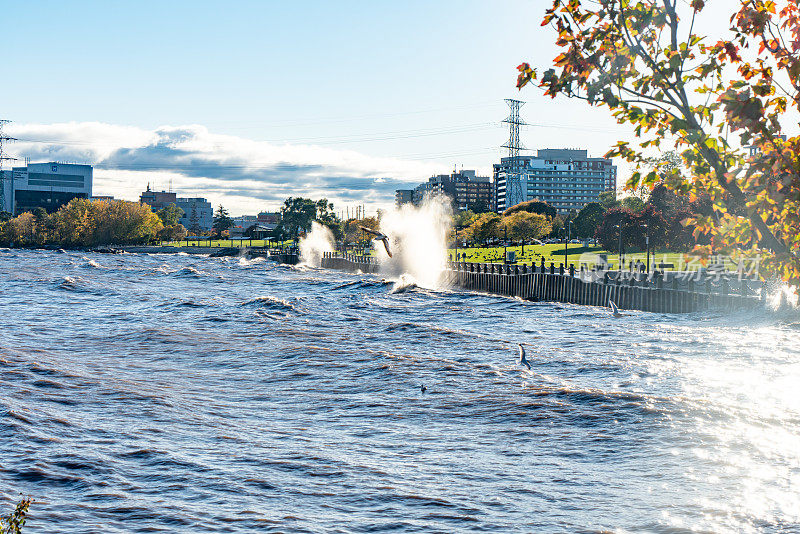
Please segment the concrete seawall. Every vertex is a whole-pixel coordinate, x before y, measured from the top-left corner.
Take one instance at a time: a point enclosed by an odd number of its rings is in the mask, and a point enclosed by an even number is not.
[[[563,270],[563,266],[538,266],[448,262],[444,275],[447,283],[466,289],[538,301],[549,301],[608,307],[611,299],[619,308],[660,313],[687,313],[711,309],[731,310],[764,307],[765,289],[751,289],[745,281],[740,284],[733,292],[726,277],[713,284],[708,280],[699,285],[690,279],[684,285],[675,276],[666,284],[662,275],[646,275],[623,272]],[[322,267],[365,273],[379,273],[379,266],[372,258],[328,253],[322,259]]]

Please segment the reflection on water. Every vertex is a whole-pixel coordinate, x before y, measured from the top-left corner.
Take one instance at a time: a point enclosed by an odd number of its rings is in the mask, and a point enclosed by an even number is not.
[[[607,310],[408,287],[403,293],[376,278],[230,258],[131,255],[109,256],[7,250],[0,252],[0,303],[0,504],[7,510],[22,492],[36,499],[28,529],[32,532],[285,532],[352,531],[641,532],[788,532],[800,530],[800,355],[800,329],[792,315],[672,316],[638,313],[610,322]],[[526,343],[531,372],[517,367],[516,343]]]

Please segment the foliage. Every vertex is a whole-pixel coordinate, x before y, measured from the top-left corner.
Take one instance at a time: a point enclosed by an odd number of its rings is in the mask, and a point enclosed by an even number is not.
[[[523,242],[538,239],[548,234],[551,230],[552,224],[549,218],[542,214],[522,211],[503,218],[502,223],[507,230],[507,234],[511,239],[518,240]]]
[[[455,227],[468,227],[475,220],[476,216],[476,212],[469,210],[464,210],[466,211],[456,212],[453,216],[452,225]]]
[[[343,237],[343,233],[341,227],[339,219],[335,214],[333,204],[324,198],[316,201],[316,221],[330,229],[335,239],[339,240]]]
[[[15,510],[4,517],[0,515],[0,534],[19,534],[27,519],[29,507],[32,501],[30,498],[25,498],[17,504]]]
[[[640,211],[645,208],[645,203],[640,197],[636,196],[628,196],[621,199],[620,203],[621,207],[634,211]]]
[[[695,235],[710,234],[722,249],[747,248],[759,249],[766,259],[763,266],[794,284],[800,284],[800,260],[797,255],[800,237],[800,136],[784,138],[781,120],[789,109],[800,109],[800,2],[791,0],[779,6],[772,0],[738,0],[732,2],[731,37],[712,44],[693,32],[696,15],[704,9],[705,0],[692,0],[685,8],[676,0],[605,0],[596,4],[574,0],[553,0],[542,21],[554,27],[558,34],[556,44],[564,49],[538,84],[551,96],[564,95],[585,100],[591,105],[608,107],[620,123],[629,123],[638,139],[636,143],[620,141],[606,156],[620,156],[638,166],[626,186],[632,190],[643,184],[651,187],[662,178],[655,169],[643,174],[649,150],[670,142],[679,153],[689,176],[673,172],[664,182],[666,186],[693,199],[707,195],[713,209],[711,216],[696,215],[686,222],[695,225]],[[523,62],[517,82],[519,88],[537,78],[537,71]],[[728,131],[739,133],[741,147],[735,147],[728,141]],[[743,147],[751,144],[756,150],[749,156]]]
[[[197,212],[197,208],[196,203],[193,202],[191,206],[191,213],[189,219],[189,230],[194,236],[198,236],[201,234],[202,230],[199,224],[199,218]]]
[[[156,213],[165,227],[174,226],[179,224],[180,220],[184,213],[184,211],[173,203],[170,203],[169,205],[157,211]]]
[[[160,241],[180,241],[186,238],[188,234],[187,230],[183,225],[179,224],[174,224],[176,225],[165,226],[158,232],[157,236]]]
[[[228,211],[221,205],[219,205],[216,214],[214,215],[212,228],[216,236],[220,237],[232,227],[234,226],[234,222],[229,215]]]
[[[551,231],[548,237],[554,238],[559,237],[563,235],[565,226],[564,220],[561,216],[557,216],[552,219],[551,224]]]
[[[501,234],[501,217],[495,213],[484,213],[477,216],[470,225],[469,230],[474,240],[480,242],[485,242],[491,239],[499,238]]]
[[[361,219],[351,218],[341,223],[339,232],[345,244],[350,244],[362,246],[368,246],[373,237],[360,229],[360,225],[378,231],[380,225],[378,220],[374,216]]]
[[[605,211],[599,203],[592,202],[585,205],[578,214],[573,221],[573,227],[576,237],[581,238],[587,238],[594,237],[596,230],[601,224]]]
[[[664,219],[660,212],[656,211],[651,204],[638,213],[626,208],[614,208],[606,212],[601,224],[596,231],[596,236],[601,246],[609,250],[618,250],[620,233],[622,231],[622,250],[626,251],[630,248],[638,250],[646,250],[646,236],[650,236],[650,249],[663,248],[667,246],[666,237],[669,225]]]
[[[51,215],[44,212],[24,213],[2,224],[0,228],[0,242],[8,246],[42,246],[49,245],[67,247],[84,246],[141,244],[153,241],[163,229],[163,225],[157,215],[153,213],[148,206],[135,202],[116,200],[92,201],[76,198]]]
[[[538,200],[532,200],[520,203],[507,209],[503,212],[503,216],[507,216],[517,212],[523,211],[525,212],[542,214],[552,219],[552,218],[556,217],[556,209],[546,202]]]
[[[620,202],[617,198],[616,191],[605,191],[599,194],[599,202],[604,210],[608,210],[620,206]]]
[[[337,239],[343,236],[339,228],[339,221],[334,212],[334,206],[326,199],[314,200],[298,197],[288,197],[281,208],[281,216],[280,231],[292,236],[310,230],[311,222],[315,220],[331,229]]]

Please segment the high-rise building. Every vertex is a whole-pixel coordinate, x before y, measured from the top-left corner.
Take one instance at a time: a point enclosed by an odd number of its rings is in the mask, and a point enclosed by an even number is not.
[[[398,206],[409,201],[416,205],[420,205],[426,194],[439,194],[449,196],[452,202],[454,209],[463,211],[467,209],[488,210],[492,207],[493,188],[489,177],[478,177],[475,170],[463,170],[458,172],[433,176],[413,190],[396,190],[396,202]]]
[[[414,190],[396,190],[395,200],[395,204],[397,208],[398,208],[405,204],[412,203],[413,201],[413,196]]]
[[[4,187],[3,196],[6,204],[1,209],[14,215],[41,207],[49,212],[53,212],[74,198],[88,198],[92,196],[93,169],[90,165],[82,165],[53,162],[46,163],[33,163],[23,167],[14,167],[9,171],[2,171],[0,178],[0,187]]]
[[[568,149],[539,149],[536,156],[520,156],[517,161],[522,189],[523,201],[538,199],[547,202],[560,213],[566,213],[572,210],[578,211],[589,202],[598,202],[600,193],[607,191],[616,191],[617,168],[610,159],[588,157],[586,150]],[[502,158],[500,164],[494,164],[495,208],[499,213],[510,207],[506,202],[507,179],[513,167],[511,158]]]

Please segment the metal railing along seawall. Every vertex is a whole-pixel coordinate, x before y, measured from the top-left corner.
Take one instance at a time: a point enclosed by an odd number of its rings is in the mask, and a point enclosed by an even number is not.
[[[537,301],[549,301],[607,307],[612,299],[620,309],[638,310],[661,313],[687,313],[711,309],[747,309],[765,305],[766,291],[761,284],[746,280],[738,280],[736,285],[726,276],[682,279],[674,275],[667,281],[663,273],[657,272],[648,275],[640,272],[576,269],[553,264],[536,266],[463,262],[447,262],[444,274],[445,282],[465,289]],[[380,267],[373,258],[339,253],[327,253],[322,260],[322,267],[368,273],[377,273]]]
[[[359,271],[363,273],[379,273],[379,265],[375,259],[369,256],[364,256],[340,252],[324,252],[321,262],[321,267],[355,272]]]

